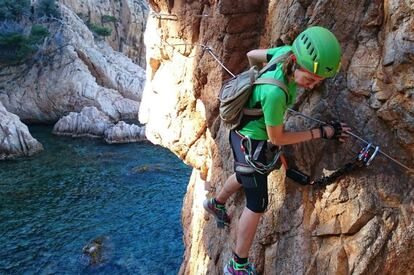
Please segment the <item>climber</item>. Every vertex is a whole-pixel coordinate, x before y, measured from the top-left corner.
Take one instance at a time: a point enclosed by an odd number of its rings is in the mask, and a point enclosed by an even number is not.
[[[268,84],[256,85],[247,104],[249,108],[262,108],[264,115],[243,122],[237,130],[231,130],[229,138],[236,166],[241,165],[247,166],[242,142],[247,136],[251,143],[251,149],[253,153],[260,142],[269,140],[273,144],[278,146],[298,143],[320,138],[329,139],[334,139],[344,142],[349,136],[344,132],[352,130],[344,123],[334,123],[305,131],[293,132],[284,131],[283,118],[288,106],[295,102],[297,85],[307,89],[312,89],[325,79],[336,75],[340,67],[341,51],[340,46],[335,36],[326,28],[315,26],[307,29],[298,35],[291,46],[285,46],[268,49],[258,49],[250,51],[247,55],[250,66],[261,66],[275,58],[287,53],[285,60],[269,68],[261,77],[266,78],[271,77],[283,82],[288,87],[288,99],[280,87]],[[224,268],[224,274],[256,274],[253,266],[248,260],[249,250],[252,244],[258,224],[268,204],[267,173],[252,172],[247,174],[237,171],[227,179],[222,189],[216,197],[204,201],[204,208],[215,217],[217,221],[229,225],[230,219],[226,211],[225,204],[228,198],[243,186],[246,198],[246,205],[238,223],[236,245],[233,256]],[[264,162],[267,146],[265,142],[263,147],[257,153],[257,160]]]

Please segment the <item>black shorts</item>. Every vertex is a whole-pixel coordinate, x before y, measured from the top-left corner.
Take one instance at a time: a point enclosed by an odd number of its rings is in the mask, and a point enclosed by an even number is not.
[[[237,181],[242,184],[245,190],[246,200],[246,207],[252,211],[258,213],[262,213],[266,210],[268,203],[268,197],[267,174],[261,174],[257,172],[249,173],[243,173],[239,172],[235,169]],[[232,149],[235,163],[234,164],[234,168],[238,165],[249,166],[246,161],[244,154],[241,149],[241,141],[243,136],[236,131],[230,131],[229,139]],[[263,163],[266,163],[266,155],[267,145],[266,141],[263,147],[260,152],[257,160]],[[254,152],[260,140],[251,139],[252,145],[252,151]]]

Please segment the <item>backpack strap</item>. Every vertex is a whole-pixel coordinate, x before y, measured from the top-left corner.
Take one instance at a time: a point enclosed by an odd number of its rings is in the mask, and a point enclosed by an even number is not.
[[[253,116],[253,117],[257,116],[259,117],[263,115],[263,112],[261,108],[243,108],[243,114],[249,116]]]
[[[285,60],[292,54],[292,51],[288,51],[272,60],[264,67],[258,73],[256,81],[252,82],[252,85],[268,84],[277,86],[282,89],[285,94],[286,98],[286,104],[288,103],[289,95],[287,86],[283,82],[273,78],[265,78],[259,79],[259,77],[269,69],[273,65]],[[248,118],[243,120],[242,121],[237,129],[241,129],[246,125],[248,121],[252,120],[257,119],[263,116],[263,110],[260,108],[248,108],[244,107],[242,111],[244,116]],[[251,72],[251,82],[253,79],[253,75]]]
[[[289,100],[289,95],[287,86],[281,81],[271,78],[264,78],[260,79],[259,77],[268,70],[271,66],[287,59],[292,53],[292,51],[288,51],[272,60],[263,68],[259,71],[258,75],[258,79],[253,83],[254,85],[259,84],[267,84],[274,85],[280,88],[284,91],[286,98],[286,104],[288,104]]]
[[[292,53],[292,51],[289,51],[285,53],[272,60],[264,67],[259,71],[258,77],[259,77],[268,70],[271,66],[287,59]]]
[[[287,86],[283,82],[273,78],[263,78],[261,79],[257,79],[254,83],[254,85],[261,84],[267,84],[274,85],[282,89],[285,94],[286,98],[286,104],[288,104],[289,95]]]

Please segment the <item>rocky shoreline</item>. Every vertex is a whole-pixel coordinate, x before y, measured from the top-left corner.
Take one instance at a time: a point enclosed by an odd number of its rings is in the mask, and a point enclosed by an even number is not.
[[[43,150],[43,146],[36,139],[32,137],[29,131],[27,126],[20,121],[19,117],[7,111],[4,107],[0,101],[0,122],[1,120],[0,129],[0,160],[8,159],[12,159],[21,156],[30,156],[34,154]]]

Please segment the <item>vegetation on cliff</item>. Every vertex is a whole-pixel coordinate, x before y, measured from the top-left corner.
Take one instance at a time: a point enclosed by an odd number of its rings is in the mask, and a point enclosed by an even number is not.
[[[88,28],[92,31],[96,38],[97,37],[107,37],[111,35],[112,33],[112,29],[103,25],[106,23],[115,23],[117,20],[117,18],[111,15],[102,15],[100,19],[101,23],[99,24],[94,22],[91,19],[89,14],[81,13],[77,13],[78,17],[82,19],[82,20]]]
[[[105,36],[110,36],[112,32],[112,29],[102,26],[98,25],[94,23],[88,23],[87,25],[89,28],[95,35],[100,36],[107,37]]]
[[[21,23],[14,21],[4,21],[0,23],[0,64],[15,64],[26,59],[35,52],[36,52],[40,43],[50,32],[44,26],[36,24],[28,27],[26,27]],[[30,29],[30,31],[27,35],[27,29]]]
[[[48,28],[45,26],[44,22],[51,18],[60,18],[60,13],[55,0],[39,0],[32,6],[30,0],[0,0],[0,64],[6,65],[17,64],[27,59],[38,51],[41,44],[49,34]]]

